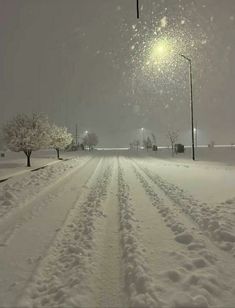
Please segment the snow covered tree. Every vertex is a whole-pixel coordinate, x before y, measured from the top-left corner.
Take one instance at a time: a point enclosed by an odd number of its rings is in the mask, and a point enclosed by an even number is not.
[[[98,138],[96,134],[94,133],[88,133],[84,136],[83,141],[84,146],[86,146],[90,149],[88,150],[92,150],[98,143]]]
[[[143,148],[146,149],[147,149],[147,139],[143,139]]]
[[[13,151],[18,152],[23,151],[27,158],[27,166],[30,167],[32,162],[30,160],[32,152],[48,146],[50,141],[49,132],[50,125],[46,116],[38,113],[35,113],[30,116],[24,114],[20,114],[16,116],[3,127],[3,133],[4,139],[8,148]]]
[[[152,148],[152,142],[150,138],[151,137],[147,137],[147,144],[146,145],[147,151]]]
[[[59,127],[54,124],[53,124],[50,129],[50,146],[56,150],[57,154],[57,158],[60,159],[60,150],[64,149],[69,145],[70,145],[73,139],[71,134],[69,133],[68,132],[66,127]]]
[[[144,148],[148,150],[147,151],[151,148],[152,148],[152,142],[150,138],[151,137],[147,137],[147,139],[144,139],[143,142]]]
[[[152,140],[152,145],[156,145],[156,138],[154,133],[151,134]]]
[[[129,149],[132,150],[133,150],[134,146],[133,142],[130,142],[129,145]]]
[[[179,134],[177,130],[171,129],[172,130],[168,130],[167,137],[169,138],[171,146],[172,152],[172,157],[174,154],[174,150],[175,144],[178,138]]]
[[[133,144],[136,148],[137,152],[139,149],[140,145],[140,141],[138,140],[134,140]]]

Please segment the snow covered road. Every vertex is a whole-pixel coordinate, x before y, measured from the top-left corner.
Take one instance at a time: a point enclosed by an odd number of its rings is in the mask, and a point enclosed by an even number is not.
[[[13,180],[1,187],[0,198],[1,205],[0,234],[0,302],[3,307],[167,307],[185,307],[190,308],[217,307],[231,308],[235,306],[235,227],[234,202],[231,198],[231,190],[227,191],[229,202],[211,203],[203,196],[199,201],[197,192],[190,194],[188,184],[183,182],[181,173],[177,182],[177,174],[172,178],[164,168],[165,161],[152,158],[135,157],[113,153],[100,153],[96,155],[84,157],[65,162],[60,167],[52,166],[38,173],[25,175],[21,181]],[[195,169],[201,166],[193,166],[191,182],[194,178]],[[190,166],[187,170],[187,182],[190,180]],[[172,171],[178,165],[171,161]],[[223,196],[226,200],[226,190]],[[205,181],[204,185],[211,185]]]

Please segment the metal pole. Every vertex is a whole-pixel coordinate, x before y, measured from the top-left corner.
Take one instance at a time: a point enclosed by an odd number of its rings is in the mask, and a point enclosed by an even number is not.
[[[194,125],[194,115],[193,98],[193,83],[192,66],[192,61],[191,59],[187,57],[182,54],[181,53],[181,57],[182,57],[188,61],[189,65],[190,84],[190,101],[191,119],[191,124],[192,142],[192,159],[195,160],[195,142]]]
[[[140,18],[139,9],[139,0],[136,0],[137,16],[137,20],[138,19]]]
[[[191,92],[190,90],[191,96],[190,94],[191,100],[191,121],[192,137],[192,159],[195,160],[195,144],[194,127],[194,117],[193,94],[193,85],[192,68],[192,63],[191,59],[189,59],[190,61],[189,60],[190,66],[190,86]]]

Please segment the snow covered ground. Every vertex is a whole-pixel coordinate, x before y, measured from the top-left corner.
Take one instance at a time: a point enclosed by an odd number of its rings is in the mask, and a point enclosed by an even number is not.
[[[9,151],[5,151],[0,152],[5,154],[5,157],[0,157],[0,180],[13,176],[24,173],[31,170],[50,164],[57,163],[58,161],[56,157],[56,153],[55,150],[40,150],[32,153],[31,160],[31,167],[26,169],[26,155],[22,152],[18,153]],[[67,159],[73,157],[78,155],[70,152],[65,152],[61,154],[61,157]]]
[[[173,159],[160,153],[155,154],[133,153],[126,151],[99,151],[54,164],[38,171],[25,173],[12,178],[0,185],[0,307],[150,307],[200,308],[207,307],[230,308],[235,307],[235,169],[232,156],[223,164],[221,154],[213,152],[214,159],[206,163],[206,154],[203,161],[193,162],[182,156]]]

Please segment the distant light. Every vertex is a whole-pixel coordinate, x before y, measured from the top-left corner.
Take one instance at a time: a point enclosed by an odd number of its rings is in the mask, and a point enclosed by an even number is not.
[[[88,131],[86,129],[85,134],[88,134]]]
[[[142,131],[144,131],[144,128],[141,128]]]

